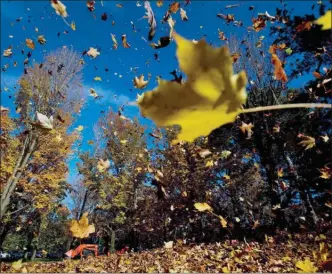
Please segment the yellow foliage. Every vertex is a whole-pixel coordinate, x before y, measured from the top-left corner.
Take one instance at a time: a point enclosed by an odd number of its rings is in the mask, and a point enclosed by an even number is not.
[[[194,206],[197,210],[201,212],[206,211],[212,211],[212,208],[206,203],[195,203]]]
[[[330,10],[326,12],[325,15],[322,16],[315,21],[315,23],[322,26],[322,30],[327,30],[332,28],[332,11]]]
[[[296,267],[300,269],[298,272],[299,273],[313,273],[317,271],[318,269],[319,268],[315,267],[313,262],[311,262],[309,258],[304,259],[306,260],[296,262]]]
[[[187,40],[177,34],[173,34],[175,40],[177,44],[177,55],[180,67],[183,72],[187,74],[188,81],[182,85],[176,82],[169,82],[161,80],[159,85],[155,90],[146,92],[137,99],[142,115],[151,118],[159,126],[180,125],[182,129],[175,142],[183,140],[191,142],[196,138],[203,135],[208,135],[211,131],[220,126],[234,121],[236,116],[240,113],[241,105],[245,103],[247,97],[245,87],[247,79],[244,72],[237,74],[233,74],[232,62],[228,48],[213,48],[202,40],[197,43]]]

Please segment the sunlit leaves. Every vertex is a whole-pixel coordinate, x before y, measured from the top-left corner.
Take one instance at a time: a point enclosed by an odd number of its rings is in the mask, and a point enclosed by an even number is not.
[[[110,162],[107,158],[107,160],[99,159],[97,166],[97,168],[99,172],[103,172],[107,170],[110,166]]]
[[[12,50],[10,46],[9,48],[5,49],[3,53],[3,56],[6,57],[11,57],[13,53],[12,54]]]
[[[39,35],[37,39],[38,43],[42,45],[44,45],[46,43],[46,39],[45,39],[44,35]]]
[[[26,42],[26,46],[33,50],[34,48],[35,50],[35,45],[32,39],[28,39],[27,37]]]
[[[144,80],[144,76],[142,73],[139,78],[136,76],[133,81],[134,85],[135,88],[140,89],[144,89],[148,84],[148,80]]]
[[[37,121],[38,122],[34,123],[34,127],[35,126],[45,130],[52,130],[53,128],[53,118],[52,116],[48,118],[47,116],[41,113],[37,112],[36,111],[36,117]]]
[[[81,239],[83,238],[87,238],[90,234],[95,232],[95,226],[92,224],[89,225],[88,217],[88,213],[84,213],[80,220],[79,221],[75,220],[72,220],[70,226],[70,231],[71,231],[73,236]]]

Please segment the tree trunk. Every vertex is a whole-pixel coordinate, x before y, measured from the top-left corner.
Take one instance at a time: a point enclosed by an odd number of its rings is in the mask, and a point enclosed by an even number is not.
[[[15,167],[12,175],[7,181],[4,189],[1,196],[0,207],[0,219],[2,220],[7,211],[11,196],[13,193],[17,184],[17,183],[21,177],[37,144],[37,139],[35,136],[34,138],[30,140],[26,139],[20,156]],[[31,140],[31,144],[28,149],[28,146]],[[28,138],[32,137],[30,136],[26,137]]]
[[[115,246],[116,234],[115,230],[112,229],[111,232],[111,242],[110,249],[110,253],[114,253],[115,251]]]

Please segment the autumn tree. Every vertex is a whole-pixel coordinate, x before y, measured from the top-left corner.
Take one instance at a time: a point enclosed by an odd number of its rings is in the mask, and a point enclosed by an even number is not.
[[[1,183],[4,187],[1,194],[1,209],[0,213],[1,219],[5,216],[12,196],[18,183],[26,173],[32,172],[34,167],[32,161],[39,155],[43,155],[40,150],[42,146],[48,146],[49,138],[53,138],[53,143],[50,143],[51,146],[57,143],[60,144],[62,138],[66,128],[72,121],[74,113],[79,111],[83,101],[77,100],[80,96],[82,88],[81,87],[80,73],[81,67],[79,60],[79,55],[70,49],[64,48],[45,57],[44,63],[36,64],[32,67],[26,69],[24,74],[20,80],[20,88],[17,94],[15,103],[20,116],[15,129],[18,142],[15,153],[11,154],[11,158],[16,153],[17,157],[6,165],[5,177]],[[69,151],[73,140],[69,140],[68,144],[64,144],[62,149],[66,156]],[[40,120],[40,113],[49,123],[48,128],[43,127]],[[63,155],[59,157],[53,154],[58,162],[66,158]],[[44,159],[50,164],[50,159]],[[51,115],[54,119],[54,123],[52,123]],[[57,131],[62,126],[62,131]]]

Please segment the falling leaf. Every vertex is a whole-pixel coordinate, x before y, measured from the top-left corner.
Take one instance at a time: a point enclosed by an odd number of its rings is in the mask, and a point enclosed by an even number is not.
[[[84,127],[81,125],[80,125],[75,129],[80,132],[83,131]]]
[[[38,40],[39,44],[44,45],[46,42],[46,38],[45,40],[44,35],[39,35],[37,39],[37,42]]]
[[[3,55],[5,57],[11,57],[13,53],[12,54],[12,50],[10,46],[9,48],[5,49]]]
[[[312,22],[308,21],[304,21],[295,28],[296,32],[301,32],[305,30],[309,31],[310,30],[312,26]]]
[[[96,91],[92,88],[89,89],[90,96],[95,97],[93,98],[98,98],[99,96]]]
[[[56,13],[57,14],[65,18],[66,17],[68,16],[66,9],[66,6],[65,5],[60,2],[62,1],[56,0],[51,0],[51,6],[55,9]]]
[[[220,158],[222,159],[226,159],[231,155],[231,151],[224,150],[226,151],[222,151],[221,154]]]
[[[248,135],[247,139],[250,139],[253,133],[253,132],[252,128],[255,126],[251,123],[247,124],[242,121],[242,125],[239,127],[242,133],[245,134],[247,133],[247,137]]]
[[[301,145],[306,147],[305,150],[312,148],[316,145],[315,140],[315,138],[309,136],[305,136],[306,135],[302,136],[303,139],[305,139],[298,144],[302,144]]]
[[[195,203],[194,206],[197,210],[201,212],[208,211],[212,211],[212,208],[206,203]]]
[[[226,37],[224,32],[219,30],[218,28],[218,35],[220,40],[227,41],[228,39]]]
[[[45,115],[38,112],[36,112],[36,116],[37,122],[32,124],[37,127],[46,130],[52,130],[53,128],[53,116],[52,116],[49,118]]]
[[[331,177],[331,169],[327,167],[325,167],[318,170],[321,172],[320,178],[325,179],[330,179]]]
[[[163,5],[163,0],[157,0],[156,4],[159,8],[160,7]]]
[[[322,16],[315,21],[315,23],[322,26],[322,30],[328,30],[332,28],[332,11],[330,10],[329,10],[325,13],[326,14]]]
[[[90,12],[94,11],[95,9],[95,1],[93,0],[88,0],[86,4],[87,7]]]
[[[227,228],[227,223],[226,219],[221,216],[218,216],[220,220],[220,222],[223,228]]]
[[[87,50],[87,55],[91,57],[96,58],[99,54],[100,56],[100,52],[98,52],[98,50],[92,47],[91,46],[88,52]]]
[[[130,45],[128,44],[126,34],[123,34],[122,37],[122,44],[124,48],[130,48]]]
[[[97,77],[94,78],[95,81],[102,81],[102,78],[97,76]]]
[[[209,162],[208,160],[205,166],[206,167],[212,167],[214,165],[214,161],[213,160],[209,160]]]
[[[33,41],[33,40],[27,38],[26,41],[27,48],[28,47],[31,49],[35,49],[35,45]]]
[[[146,15],[148,19],[148,21],[150,28],[148,35],[148,40],[152,40],[155,35],[156,30],[157,26],[157,23],[153,12],[150,4],[149,1],[145,1],[144,6],[144,7],[146,10]]]
[[[118,48],[118,44],[114,34],[111,33],[111,37],[113,42],[113,49],[116,50]]]
[[[72,21],[70,27],[71,25],[71,29],[75,31],[76,29],[76,25],[74,21]]]
[[[212,152],[210,150],[206,149],[200,149],[198,152],[198,153],[200,156],[200,157],[204,158],[212,154]]]
[[[188,19],[187,14],[185,10],[181,8],[180,11],[180,15],[182,20],[184,21],[188,21]]]
[[[80,220],[78,221],[76,220],[72,220],[70,226],[70,231],[71,231],[73,236],[81,239],[83,238],[87,238],[89,235],[90,234],[95,232],[95,228],[93,224],[89,225],[88,217],[88,213],[84,213]]]
[[[315,267],[313,262],[311,262],[309,258],[305,258],[305,260],[296,262],[296,267],[300,269],[301,270],[297,272],[299,273],[315,273],[318,269],[319,268]]]
[[[116,4],[116,7],[121,8],[123,8],[123,5],[121,4]]]
[[[329,139],[328,135],[323,135],[325,136],[320,136],[323,140],[326,144],[329,140]]]
[[[134,85],[135,88],[139,89],[143,89],[148,85],[148,81],[146,81],[144,80],[144,76],[143,74],[138,78],[139,77],[135,77],[133,81]]]
[[[178,2],[173,2],[173,3],[169,5],[169,11],[173,13],[175,13],[179,10],[180,6],[180,3]]]
[[[286,50],[285,48],[285,53],[289,55],[291,55],[293,51],[291,48],[287,48]]]
[[[283,175],[283,169],[281,168],[279,168],[277,172],[277,176],[279,177],[283,177],[284,173]]]
[[[274,66],[274,76],[275,76],[277,80],[282,80],[283,82],[287,82],[288,79],[287,78],[284,68],[283,69],[282,63],[277,55],[278,54],[273,53],[271,57],[271,61]]]
[[[164,36],[159,39],[157,44],[155,43],[151,43],[150,46],[155,49],[163,48],[169,45],[169,44],[171,40],[172,39],[168,36]]]
[[[177,44],[177,55],[181,70],[188,75],[188,80],[183,85],[176,82],[169,82],[161,80],[159,85],[155,90],[144,93],[137,101],[143,116],[151,118],[159,126],[180,125],[182,129],[178,137],[174,142],[182,141],[191,141],[200,136],[207,136],[211,131],[220,126],[234,121],[235,117],[240,113],[242,104],[246,102],[246,90],[245,92],[246,77],[243,71],[233,76],[232,62],[227,48],[221,48],[215,49],[208,45],[205,41],[201,40],[197,44],[185,39],[177,34],[173,34],[175,40]]]
[[[97,168],[99,172],[103,172],[109,168],[110,166],[110,161],[108,160],[99,159],[98,163],[97,164]]]

